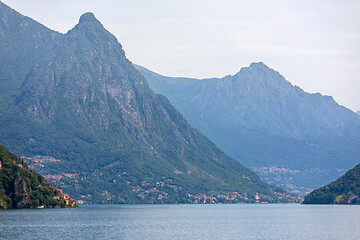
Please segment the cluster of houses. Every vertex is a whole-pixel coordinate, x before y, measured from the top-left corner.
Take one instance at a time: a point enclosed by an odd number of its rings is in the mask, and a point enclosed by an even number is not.
[[[35,168],[36,166],[43,167],[44,167],[44,164],[42,163],[51,162],[60,162],[61,160],[48,156],[42,156],[38,155],[40,156],[30,157],[24,156],[20,156],[21,159],[26,161],[31,169]]]
[[[194,194],[186,193],[184,199],[186,203],[202,204],[203,203],[214,203],[212,204],[221,203],[267,203],[271,202],[271,197],[262,197],[257,192],[255,196],[250,197],[245,193],[232,192],[230,193],[214,193],[216,192],[208,194],[202,193]],[[150,203],[152,203],[164,200],[169,196],[168,190],[173,190],[177,191],[182,190],[182,188],[170,183],[173,181],[171,179],[167,179],[163,181],[156,182],[155,186],[146,181],[142,181],[140,186],[132,186],[132,190],[140,200],[146,200]]]
[[[291,173],[295,174],[300,172],[299,170],[295,170],[283,168],[275,167],[276,166],[272,166],[268,167],[263,167],[253,168],[255,172],[258,172],[264,174],[271,173],[280,174]]]
[[[58,194],[56,194],[58,195],[52,198],[57,199],[59,199],[64,201],[66,205],[66,206],[71,207],[75,207],[76,205],[76,203],[74,199],[70,198],[69,194],[63,193],[64,192],[60,189],[57,189]]]
[[[352,194],[349,198],[347,202],[348,204],[352,204],[357,203],[358,205],[358,202],[360,199],[358,195]]]

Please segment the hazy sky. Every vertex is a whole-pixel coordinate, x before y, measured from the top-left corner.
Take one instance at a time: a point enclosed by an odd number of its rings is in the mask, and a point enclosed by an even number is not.
[[[36,20],[52,29],[65,33],[77,23],[81,14],[88,11],[93,12],[103,25],[115,35],[123,46],[127,56],[132,62],[141,65],[161,74],[171,76],[183,76],[200,78],[211,77],[220,77],[238,72],[240,68],[261,61],[282,74],[287,80],[309,92],[319,92],[325,95],[332,95],[338,103],[356,111],[360,109],[360,0],[247,0],[224,0],[220,1],[206,0],[66,0],[5,0],[3,2],[23,14]]]

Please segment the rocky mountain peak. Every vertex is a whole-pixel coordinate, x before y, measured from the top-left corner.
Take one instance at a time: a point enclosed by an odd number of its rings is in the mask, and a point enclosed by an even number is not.
[[[270,88],[277,92],[280,91],[290,91],[293,87],[290,82],[285,79],[280,73],[269,67],[262,62],[255,63],[251,63],[249,67],[245,67],[241,68],[239,72],[232,78],[234,82],[241,84],[238,86],[248,86],[251,88],[258,89],[260,88],[267,92]]]
[[[110,34],[104,27],[101,22],[97,19],[93,13],[89,12],[85,13],[80,16],[79,22],[74,28],[75,30],[79,30],[86,33],[95,34],[103,33]]]
[[[277,72],[270,68],[265,64],[262,62],[252,62],[249,67],[244,67],[240,69],[240,71],[234,76],[238,75],[238,76],[242,74],[246,74],[246,75],[255,73],[260,74],[258,73],[267,74],[272,74],[277,73]]]
[[[254,62],[250,64],[250,68],[261,69],[270,69],[267,65],[262,62]]]
[[[82,14],[79,20],[79,23],[92,22],[98,22],[99,24],[99,21],[92,12],[87,12],[83,14]]]
[[[92,12],[82,14],[77,25],[66,34],[66,38],[69,46],[70,42],[74,44],[73,47],[76,46],[83,49],[80,51],[84,51],[91,57],[96,57],[98,52],[104,55],[102,57],[110,58],[113,57],[113,62],[116,59],[125,59],[125,54],[122,49],[122,45],[120,44],[115,36],[109,32],[95,16]],[[90,45],[96,51],[92,52],[86,51],[89,50]],[[80,42],[82,44],[77,44]],[[84,44],[86,42],[89,44]]]

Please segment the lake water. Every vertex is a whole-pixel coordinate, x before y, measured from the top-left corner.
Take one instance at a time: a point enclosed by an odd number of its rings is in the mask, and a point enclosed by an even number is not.
[[[0,211],[0,239],[277,239],[307,239],[360,239],[360,206],[279,204],[243,204],[239,205],[97,205],[81,206],[76,209],[47,209],[25,210],[10,210]]]

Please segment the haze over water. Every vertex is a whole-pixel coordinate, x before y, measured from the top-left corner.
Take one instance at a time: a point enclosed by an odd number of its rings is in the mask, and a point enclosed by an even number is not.
[[[251,205],[96,205],[82,206],[76,209],[15,210],[0,211],[0,239],[118,239],[275,239],[360,239],[360,206],[279,204],[263,205],[259,204]]]

